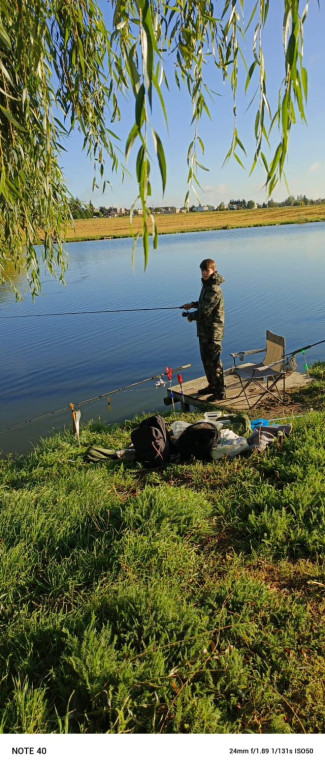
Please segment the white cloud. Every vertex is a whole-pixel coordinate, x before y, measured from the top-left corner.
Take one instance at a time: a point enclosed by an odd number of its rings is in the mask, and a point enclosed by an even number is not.
[[[222,194],[226,192],[228,190],[228,186],[224,184],[217,184],[219,185],[211,186],[205,186],[203,187],[203,191],[207,193],[212,193],[210,192]]]
[[[315,172],[317,170],[322,166],[322,162],[320,161],[318,161],[314,163],[309,167],[308,172],[311,173]]]

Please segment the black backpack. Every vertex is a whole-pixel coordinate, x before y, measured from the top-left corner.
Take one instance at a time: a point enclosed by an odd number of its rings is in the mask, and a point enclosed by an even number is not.
[[[183,458],[188,459],[192,457],[199,459],[211,459],[211,451],[218,441],[218,430],[214,424],[205,421],[201,421],[190,425],[184,430],[178,439],[176,445],[177,450]]]
[[[143,420],[139,426],[131,432],[131,437],[135,450],[135,457],[143,466],[152,468],[160,466],[168,460],[171,450],[171,442],[167,432],[166,425],[162,417],[158,415],[149,417]]]

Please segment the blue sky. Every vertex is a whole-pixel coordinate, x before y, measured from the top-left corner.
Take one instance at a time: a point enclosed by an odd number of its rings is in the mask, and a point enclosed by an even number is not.
[[[226,203],[232,198],[253,199],[260,203],[268,199],[264,188],[265,174],[263,167],[257,167],[251,177],[249,173],[254,152],[254,123],[257,106],[255,102],[246,110],[255,89],[251,88],[248,96],[244,91],[246,76],[244,69],[239,81],[237,104],[237,126],[239,135],[247,150],[244,171],[233,158],[223,167],[223,162],[231,141],[233,122],[231,93],[228,85],[223,83],[219,71],[212,67],[208,74],[209,86],[219,93],[209,105],[212,119],[204,118],[201,123],[199,133],[205,145],[205,154],[200,159],[209,170],[200,174],[200,198],[203,204],[219,204],[222,200]],[[312,198],[325,197],[325,97],[324,77],[325,69],[324,22],[325,18],[324,3],[311,0],[305,27],[305,44],[304,61],[309,77],[309,92],[307,108],[307,124],[299,122],[292,128],[286,172],[290,195],[304,194]],[[169,124],[167,132],[159,106],[152,116],[152,122],[163,142],[168,166],[166,191],[163,199],[159,172],[153,155],[152,167],[152,195],[149,204],[182,206],[187,188],[187,148],[193,137],[191,122],[191,104],[187,90],[180,92],[176,85],[165,95]],[[137,195],[134,167],[137,151],[135,145],[129,159],[128,168],[131,175],[122,182],[119,174],[110,175],[108,163],[106,176],[111,182],[103,196],[98,189],[92,193],[93,165],[82,151],[82,138],[76,130],[66,144],[67,150],[62,157],[62,165],[68,187],[73,195],[86,202],[90,200],[96,205],[131,206]],[[267,73],[267,89],[271,106],[275,107],[278,87],[284,74],[282,39],[283,2],[276,0],[271,6],[264,36],[264,49]],[[121,138],[122,149],[133,122],[134,109],[131,97],[122,101],[122,118],[120,123],[110,126]],[[273,192],[273,199],[281,201],[287,197],[288,191],[283,181]],[[101,0],[100,5],[109,23],[108,3]],[[255,4],[250,0],[246,4],[248,18],[250,9]],[[272,149],[276,148],[277,138],[274,134]],[[252,56],[248,50],[247,61],[251,64]],[[197,199],[192,194],[191,202],[195,204]]]

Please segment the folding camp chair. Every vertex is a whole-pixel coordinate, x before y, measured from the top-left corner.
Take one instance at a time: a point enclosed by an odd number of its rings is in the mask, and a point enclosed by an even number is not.
[[[272,397],[279,402],[283,402],[285,397],[285,375],[288,368],[288,362],[285,356],[285,338],[275,334],[268,330],[266,332],[266,348],[262,349],[248,350],[235,353],[230,353],[233,360],[233,367],[229,370],[229,374],[236,376],[239,380],[241,387],[240,393],[235,397],[245,396],[247,404],[249,410],[256,406],[264,397],[268,396]],[[254,355],[262,352],[266,353],[263,361],[256,363],[244,363],[237,365],[237,358],[243,362],[246,355]],[[253,403],[250,403],[247,393],[248,387],[254,383],[262,392]],[[278,385],[282,381],[282,393],[281,395]]]

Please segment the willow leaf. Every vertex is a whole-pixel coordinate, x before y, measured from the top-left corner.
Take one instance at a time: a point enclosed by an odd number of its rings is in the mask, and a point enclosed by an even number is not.
[[[256,2],[254,7],[253,8],[251,15],[245,29],[245,33],[247,33],[248,30],[256,13],[257,8],[258,4],[258,2]]]
[[[125,151],[125,155],[127,161],[133,145],[136,139],[139,135],[138,125],[134,124],[130,132],[126,142]]]
[[[240,146],[240,147],[246,156],[246,150],[243,144],[239,138],[237,134],[236,135],[236,144]]]
[[[252,77],[254,71],[257,65],[257,61],[255,60],[250,67],[248,73],[245,86],[245,93],[247,90]]]
[[[305,67],[302,67],[301,70],[301,75],[303,88],[305,99],[306,101],[308,97],[308,73]]]
[[[144,121],[144,114],[145,92],[145,88],[142,83],[136,96],[135,111],[135,116],[136,124],[139,130],[140,130]]]
[[[282,143],[280,143],[277,148],[272,161],[269,171],[269,178],[272,178],[279,163],[279,162],[283,147],[282,148]]]
[[[158,245],[158,230],[156,222],[154,220],[153,242],[153,245],[154,249],[157,249]]]
[[[234,157],[241,167],[245,170],[245,167],[242,162],[238,155],[235,153],[234,152]]]
[[[263,162],[265,169],[267,173],[268,174],[269,174],[269,170],[267,161],[265,156],[263,152],[261,152],[261,158]]]
[[[149,256],[149,236],[148,227],[146,221],[144,221],[143,234],[143,238],[144,258],[144,267],[146,271],[146,269],[148,264]]]
[[[19,123],[17,119],[14,117],[10,111],[1,105],[0,106],[1,110],[5,116],[15,127],[19,129],[19,131],[23,131],[26,132],[26,128]]]
[[[0,59],[0,68],[5,78],[10,84],[11,85],[13,85],[13,82],[11,77],[8,71],[2,61]],[[12,95],[11,98],[13,98]]]
[[[294,66],[296,57],[297,49],[297,44],[296,37],[294,32],[292,32],[289,41],[286,53],[286,60],[292,69]]]
[[[162,93],[158,80],[157,75],[153,73],[152,81],[159,98],[164,117],[167,128],[168,126],[168,117],[166,107]]]
[[[11,49],[11,41],[9,36],[3,26],[1,22],[0,23],[0,39],[6,48]]]
[[[167,167],[165,155],[163,146],[160,138],[156,131],[153,131],[153,134],[155,146],[162,182],[163,194],[166,186],[167,178]]]
[[[139,149],[136,162],[136,174],[138,183],[141,184],[141,180],[143,179],[144,167],[145,149],[143,145]]]
[[[197,166],[203,170],[208,172],[211,170],[202,164],[196,159],[196,166]]]

